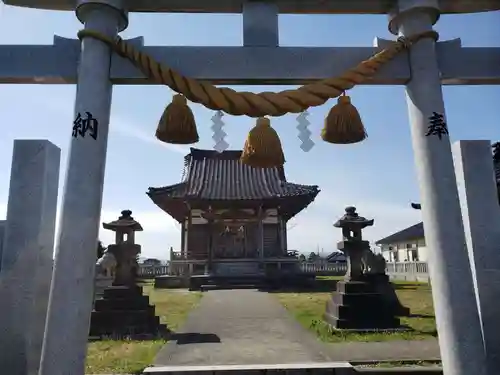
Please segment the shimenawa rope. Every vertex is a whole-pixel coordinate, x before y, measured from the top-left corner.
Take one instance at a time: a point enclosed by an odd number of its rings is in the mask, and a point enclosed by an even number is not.
[[[375,54],[355,67],[348,70],[338,78],[329,78],[291,90],[285,90],[277,93],[271,92],[254,93],[250,92],[238,92],[229,88],[218,88],[211,84],[187,77],[156,61],[150,56],[118,37],[113,39],[97,31],[87,29],[79,31],[78,36],[81,39],[89,37],[102,41],[112,48],[117,54],[128,59],[149,78],[157,83],[166,85],[174,91],[183,95],[192,102],[199,103],[212,110],[221,110],[232,115],[244,115],[252,117],[275,116],[281,116],[290,113],[299,113],[311,107],[322,105],[328,100],[339,96],[356,85],[363,83],[370,79],[379,69],[383,65],[394,58],[399,53],[421,39],[428,38],[438,39],[438,33],[434,31],[428,31],[405,38],[400,38],[390,46]]]
[[[357,109],[352,105],[349,97],[345,95],[345,91],[372,78],[382,65],[394,58],[397,54],[422,38],[438,38],[438,34],[432,30],[406,38],[400,38],[389,47],[375,54],[355,67],[348,70],[338,78],[330,78],[292,90],[287,90],[276,93],[270,92],[253,93],[249,92],[240,92],[227,88],[218,88],[211,84],[187,77],[156,61],[150,56],[118,37],[114,40],[97,31],[83,30],[78,33],[79,38],[91,37],[104,42],[118,54],[128,59],[150,79],[157,83],[166,85],[178,93],[166,108],[158,124],[156,136],[161,141],[177,144],[190,144],[198,142],[199,138],[193,113],[187,104],[186,98],[193,102],[199,103],[210,109],[223,111],[232,115],[245,115],[258,118],[256,126],[250,130],[242,152],[241,161],[250,166],[264,168],[271,168],[283,165],[285,160],[279,137],[275,130],[271,127],[269,119],[263,116],[280,116],[290,113],[300,113],[311,107],[322,105],[328,100],[340,96],[338,103],[329,111],[321,136],[324,141],[337,144],[347,144],[359,142],[366,138],[367,134]]]

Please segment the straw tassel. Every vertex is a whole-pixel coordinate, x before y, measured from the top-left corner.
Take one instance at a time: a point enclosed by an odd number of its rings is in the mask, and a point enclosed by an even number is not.
[[[325,120],[324,128],[322,129],[321,136],[325,142],[337,144],[350,144],[360,142],[367,138],[367,134],[359,113],[355,106],[352,104],[349,96],[344,94],[338,98],[338,102],[329,112]]]
[[[240,160],[243,163],[256,168],[271,168],[283,166],[285,162],[284,154],[282,148],[281,142],[277,133],[271,126],[269,118],[261,117],[263,118],[258,118],[255,127],[251,129],[246,140]]]
[[[163,142],[173,144],[190,144],[197,143],[199,140],[195,119],[193,113],[187,104],[186,98],[180,94],[174,95],[171,103],[165,109],[159,122],[156,132],[156,137]]]

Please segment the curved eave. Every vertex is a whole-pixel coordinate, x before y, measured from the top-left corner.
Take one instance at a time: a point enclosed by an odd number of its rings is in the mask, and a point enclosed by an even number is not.
[[[287,221],[294,217],[309,206],[316,198],[320,191],[316,185],[313,190],[305,194],[300,195],[292,197],[286,197],[280,198],[282,203],[280,206],[280,212]]]
[[[396,1],[380,0],[325,0],[321,1],[315,0],[273,0],[281,14],[387,14],[394,5]],[[143,0],[129,0],[127,9],[132,12],[160,12],[183,13],[242,13],[243,5],[247,0]],[[500,10],[500,2],[496,0],[440,0],[439,4],[442,13],[471,13]],[[3,0],[4,4],[16,6],[43,9],[70,11],[75,10],[75,0]]]
[[[161,193],[152,192],[150,188],[150,191],[146,192],[148,196],[153,202],[156,205],[163,211],[180,223],[183,221],[186,216],[188,208],[187,207],[184,198],[181,197],[177,198],[169,197],[165,197],[165,194]]]
[[[260,199],[209,199],[192,196],[172,196],[175,192],[174,186],[178,187],[182,184],[178,184],[163,188],[149,188],[147,194],[152,201],[161,209],[179,222],[185,218],[189,209],[187,203],[198,201],[199,202],[217,202],[220,204],[230,204],[241,202],[260,202],[265,205],[276,206],[280,208],[280,212],[287,221],[299,213],[312,203],[320,191],[317,186],[301,186],[304,191],[299,194],[282,196],[268,197]]]

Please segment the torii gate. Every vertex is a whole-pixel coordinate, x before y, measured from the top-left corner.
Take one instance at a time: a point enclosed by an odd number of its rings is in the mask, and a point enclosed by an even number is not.
[[[83,375],[92,295],[95,260],[95,250],[100,218],[112,90],[113,84],[153,84],[128,61],[112,53],[106,44],[93,38],[84,38],[82,42],[55,37],[53,46],[0,46],[0,83],[77,84],[75,114],[90,112],[99,122],[99,137],[72,137],[56,256],[40,372],[41,375]],[[243,13],[243,47],[143,47],[146,52],[186,76],[216,84],[305,84],[338,75],[393,42],[377,39],[375,47],[323,48],[279,47],[277,13],[389,14],[389,29],[393,34],[407,38],[431,30],[441,13],[463,13],[500,10],[500,0],[328,0],[322,1],[278,0],[261,2],[240,0],[134,0],[3,0],[6,5],[73,11],[88,31],[96,31],[113,39],[128,26],[128,12],[180,12]],[[486,375],[483,344],[467,254],[464,248],[465,239],[448,135],[428,138],[428,119],[433,113],[444,114],[441,84],[500,84],[500,48],[462,48],[459,40],[438,43],[427,37],[412,46],[410,54],[402,53],[373,77],[367,84],[405,85],[428,246],[432,248],[429,264],[444,373],[456,375]],[[142,47],[142,39],[130,41]]]

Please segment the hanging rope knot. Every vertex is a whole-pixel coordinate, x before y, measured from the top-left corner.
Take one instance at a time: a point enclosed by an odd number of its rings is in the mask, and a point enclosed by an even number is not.
[[[156,136],[159,140],[167,143],[184,145],[187,144],[197,143],[199,140],[195,119],[193,114],[187,103],[186,98],[180,94],[173,95],[172,101],[166,108],[159,122],[156,132]]]
[[[401,44],[402,44],[405,49],[409,49],[412,45],[413,43],[407,38],[403,36],[401,36],[397,38],[397,42]]]
[[[256,124],[250,131],[245,142],[240,161],[243,163],[256,168],[272,168],[282,166],[285,162],[284,154],[282,148],[281,142],[277,133],[271,126],[269,118],[261,117],[257,119]]]

